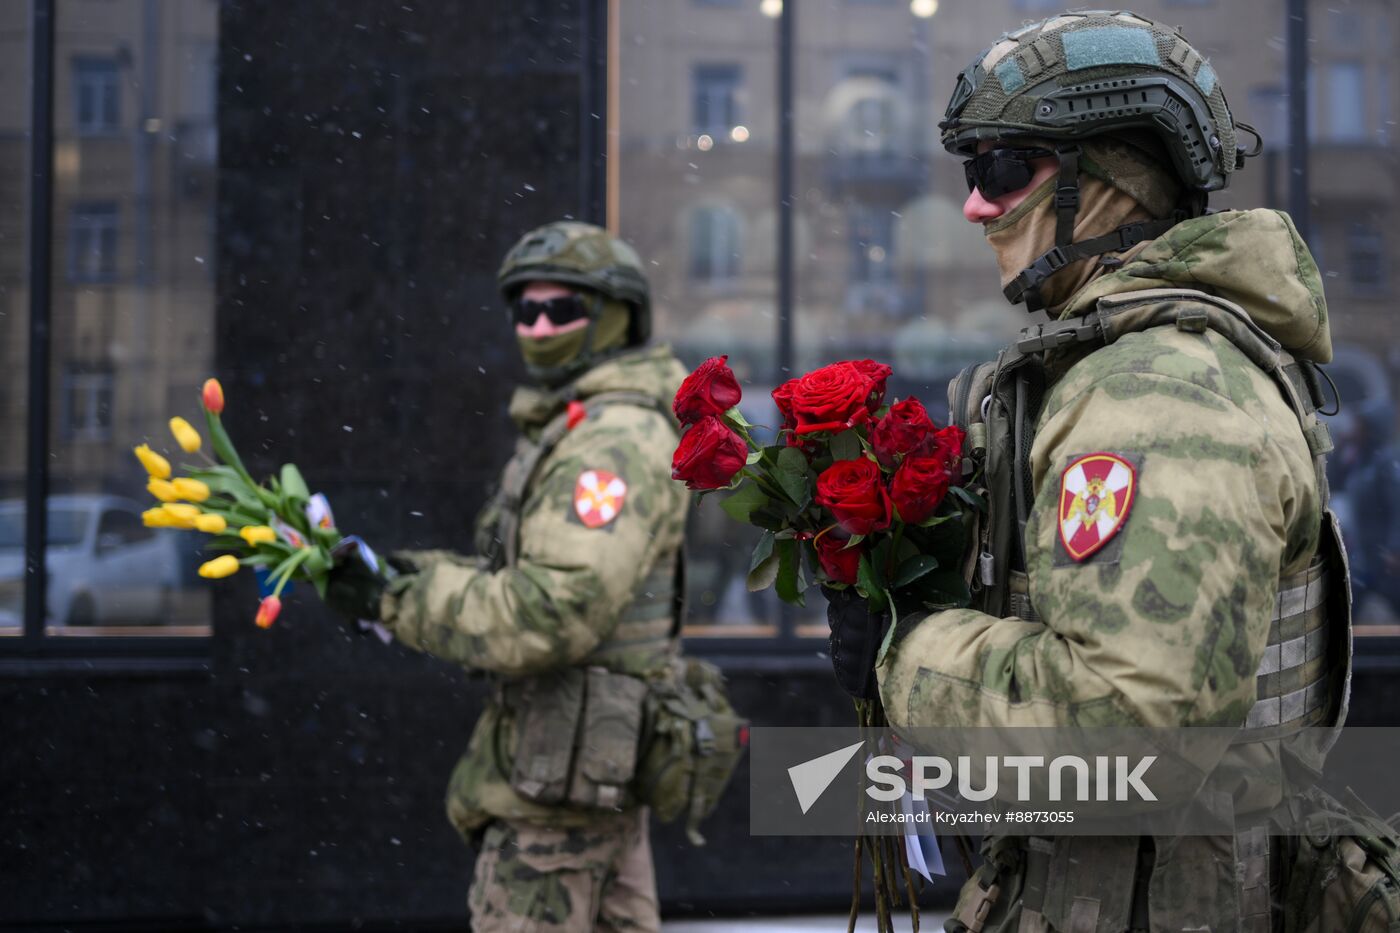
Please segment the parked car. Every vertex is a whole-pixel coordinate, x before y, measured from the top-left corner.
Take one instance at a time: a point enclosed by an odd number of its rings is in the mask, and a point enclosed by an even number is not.
[[[181,586],[179,532],[144,527],[140,505],[132,500],[104,494],[53,495],[48,499],[47,562],[47,616],[50,624],[77,626],[117,624],[161,624],[169,619],[172,592]],[[0,502],[0,625],[19,625],[22,615],[25,521],[25,503],[18,499]]]

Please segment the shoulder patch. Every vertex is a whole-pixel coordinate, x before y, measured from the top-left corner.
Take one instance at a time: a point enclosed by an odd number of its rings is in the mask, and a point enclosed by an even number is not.
[[[1059,513],[1059,537],[1066,553],[1074,562],[1081,562],[1104,547],[1125,524],[1136,493],[1137,470],[1126,456],[1098,451],[1075,458],[1062,474]]]
[[[596,529],[609,525],[622,510],[628,490],[625,481],[615,474],[602,470],[586,470],[581,473],[576,482],[573,501],[574,512],[585,527]]]

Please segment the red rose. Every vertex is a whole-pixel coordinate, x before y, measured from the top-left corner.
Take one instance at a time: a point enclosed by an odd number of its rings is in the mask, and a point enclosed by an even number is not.
[[[846,548],[849,538],[833,530],[820,535],[815,542],[815,546],[820,565],[828,578],[833,582],[852,584],[857,582],[860,558],[863,548],[858,546]]]
[[[961,472],[960,464],[966,432],[954,425],[950,425],[933,433],[926,438],[917,453],[922,457],[929,457],[940,460],[954,476],[959,476]]]
[[[684,380],[676,394],[673,405],[673,411],[682,424],[693,424],[707,415],[720,415],[737,405],[741,398],[742,392],[733,372],[726,364],[727,356],[709,358]]]
[[[736,474],[745,466],[748,450],[743,440],[716,416],[710,415],[703,418],[685,432],[673,457],[672,478],[684,481],[688,488],[695,490],[717,489],[728,485]]]
[[[777,408],[783,420],[782,428],[789,432],[786,436],[786,446],[801,446],[801,441],[796,437],[795,432],[797,421],[793,409],[793,396],[798,380],[791,379],[773,390],[771,394]]]
[[[888,466],[893,464],[897,456],[909,454],[917,450],[934,431],[934,426],[925,408],[917,398],[911,397],[893,405],[886,414],[870,429],[870,442],[877,456],[883,464]]]
[[[884,487],[879,465],[864,456],[855,460],[837,461],[818,476],[815,501],[829,510],[843,529],[850,534],[864,535],[887,528],[892,518],[890,498]]]
[[[944,497],[949,487],[951,478],[945,460],[934,457],[911,456],[906,458],[894,476],[891,488],[891,495],[900,519],[909,524],[918,524],[930,517]]]
[[[869,420],[872,400],[878,408],[878,398],[882,390],[883,377],[877,379],[859,365],[851,362],[838,362],[802,375],[791,389],[790,400],[797,435],[823,431],[839,432]],[[889,367],[883,367],[887,376]]]
[[[854,366],[871,379],[874,384],[874,390],[875,395],[872,399],[870,409],[872,413],[882,404],[886,388],[886,381],[892,373],[892,367],[866,359],[857,361],[848,361]]]

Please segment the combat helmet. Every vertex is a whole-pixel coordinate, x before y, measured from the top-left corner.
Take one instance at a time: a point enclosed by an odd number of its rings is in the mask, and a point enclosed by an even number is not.
[[[509,304],[526,283],[532,281],[551,281],[579,287],[626,304],[631,310],[629,344],[636,345],[647,341],[651,333],[650,291],[640,258],[633,248],[601,227],[577,221],[557,221],[537,228],[525,234],[507,253],[498,271],[497,280],[501,294]]]
[[[1130,12],[1090,11],[1058,15],[1005,34],[960,74],[940,127],[945,150],[969,158],[976,155],[979,142],[1021,137],[1053,142],[1061,165],[1054,203],[1057,214],[1056,244],[1005,288],[1008,299],[1038,309],[1038,288],[1051,274],[1075,261],[1123,249],[1160,235],[1180,220],[1205,213],[1208,193],[1227,187],[1231,175],[1262,148],[1256,130],[1233,119],[1214,68],[1175,28]],[[1080,141],[1103,135],[1154,137],[1185,191],[1174,217],[1125,225],[1109,235],[1074,244],[1072,234],[1079,203]],[[1256,144],[1248,151],[1239,145],[1239,129],[1253,135]]]

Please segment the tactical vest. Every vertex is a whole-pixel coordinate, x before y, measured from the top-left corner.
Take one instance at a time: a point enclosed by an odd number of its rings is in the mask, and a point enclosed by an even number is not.
[[[684,613],[684,561],[679,550],[673,555],[659,555],[646,577],[637,584],[633,598],[608,637],[582,663],[636,675],[646,675],[664,667],[677,652],[679,632]],[[568,411],[553,418],[534,438],[523,435],[517,440],[516,451],[504,470],[501,485],[478,526],[478,562],[488,572],[516,566],[519,556],[522,513],[532,480],[540,464],[570,431]],[[596,394],[582,403],[587,417],[593,417],[605,406],[616,404],[648,408],[662,413],[670,424],[670,412],[663,402],[642,393],[620,391]]]
[[[1235,744],[1284,739],[1283,752],[1316,773],[1346,719],[1351,673],[1350,581],[1340,531],[1329,505],[1325,458],[1333,447],[1326,425],[1317,418],[1322,396],[1317,368],[1288,354],[1237,305],[1219,297],[1188,289],[1156,289],[1104,297],[1087,316],[1030,327],[992,362],[968,366],[949,386],[951,419],[967,432],[967,475],[979,475],[989,508],[974,530],[976,545],[964,570],[973,594],[972,607],[990,615],[1040,621],[1029,595],[1025,531],[1035,493],[1030,462],[1031,445],[1047,386],[1046,358],[1057,351],[1096,350],[1128,334],[1171,325],[1190,334],[1214,330],[1272,378],[1295,416],[1312,455],[1323,519],[1317,554],[1306,570],[1280,579],[1267,644],[1256,675],[1257,697]],[[1088,853],[1059,853],[1060,840],[1033,838],[1022,841],[1007,839],[992,846],[1025,847],[1013,860],[1025,860],[1020,930],[1039,930],[1051,863],[1068,859],[1093,873]],[[1269,836],[1256,830],[1237,841],[1242,930],[1269,930]],[[1152,870],[1151,840],[1105,839],[1097,852],[1118,868],[1146,863],[1136,874],[1128,929],[1147,929],[1147,878]],[[978,932],[1000,893],[994,865],[978,879],[978,894],[961,900],[954,922]],[[1069,913],[1069,930],[1094,929],[1084,904]],[[1326,726],[1302,736],[1302,729]]]

